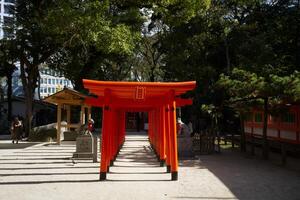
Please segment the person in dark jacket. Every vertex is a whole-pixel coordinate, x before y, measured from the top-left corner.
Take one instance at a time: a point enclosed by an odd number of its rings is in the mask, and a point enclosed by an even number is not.
[[[12,143],[15,143],[16,140],[17,145],[19,140],[20,140],[22,133],[23,126],[21,121],[20,121],[18,117],[15,117],[11,125],[11,133]]]

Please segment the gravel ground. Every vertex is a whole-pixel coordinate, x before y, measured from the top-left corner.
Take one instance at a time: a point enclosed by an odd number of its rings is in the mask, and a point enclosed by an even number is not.
[[[171,177],[166,171],[166,167],[160,167],[149,147],[146,137],[142,135],[128,135],[124,146],[107,177],[107,181],[99,182],[99,163],[93,163],[88,160],[76,160],[74,164],[70,158],[75,150],[75,142],[63,142],[61,146],[45,143],[15,146],[0,140],[0,200],[49,200],[57,199],[84,200],[101,199],[105,200],[126,199],[150,200],[161,199],[209,199],[213,200],[226,199],[256,199],[269,200],[284,199],[292,200],[300,199],[300,170],[284,168],[276,164],[247,156],[231,150],[227,150],[219,154],[200,156],[193,159],[180,160],[179,175],[179,181],[170,181]]]

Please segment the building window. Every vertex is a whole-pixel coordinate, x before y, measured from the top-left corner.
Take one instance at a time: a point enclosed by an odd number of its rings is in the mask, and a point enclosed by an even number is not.
[[[43,93],[47,93],[47,88],[44,88],[44,89]]]
[[[7,4],[9,5],[4,5],[4,13],[7,14],[14,14],[15,9],[14,5],[13,5]]]
[[[43,88],[40,88],[40,93],[43,93]]]
[[[48,84],[51,84],[51,79],[48,79]]]
[[[255,122],[259,122],[258,123],[262,122],[262,113],[255,113]]]
[[[287,123],[295,123],[296,119],[295,120],[296,116],[295,118],[295,113],[286,112],[288,113],[284,113],[281,118],[282,120],[282,122]]]
[[[15,0],[6,0],[3,2],[10,3],[15,3]]]
[[[59,82],[59,79],[56,79],[56,83],[58,86]]]
[[[13,35],[13,19],[12,17],[8,17],[4,16],[3,19],[3,35],[5,38],[12,37]]]
[[[55,79],[52,79],[52,83],[54,86],[55,82]]]
[[[40,79],[40,84],[43,84],[43,78]]]
[[[4,16],[3,19],[3,26],[9,28],[11,28],[12,27],[14,22],[14,18],[10,17],[8,17]]]
[[[49,87],[48,89],[48,93],[51,93],[51,88]]]
[[[52,88],[52,93],[55,93],[55,88]]]

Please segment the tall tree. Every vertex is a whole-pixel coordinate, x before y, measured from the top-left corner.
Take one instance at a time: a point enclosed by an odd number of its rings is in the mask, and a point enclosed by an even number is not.
[[[13,40],[6,39],[2,39],[0,42],[0,75],[6,77],[7,88],[6,92],[8,105],[8,111],[7,120],[10,121],[12,120],[12,100],[11,102],[12,95],[12,80],[14,71],[17,69],[15,65],[15,64],[17,60],[15,44]]]
[[[39,66],[47,60],[56,50],[58,45],[55,39],[56,36],[46,31],[45,26],[47,23],[47,15],[50,9],[55,7],[54,1],[37,1],[23,0],[21,1],[16,1],[15,9],[14,34],[13,39],[15,40],[18,53],[18,59],[20,63],[21,78],[25,97],[26,113],[25,133],[27,137],[31,129],[31,126],[33,114],[33,101],[35,92],[38,84],[39,70]]]
[[[268,116],[272,109],[272,105],[277,105],[282,103],[286,101],[294,101],[299,99],[300,91],[300,77],[298,72],[294,72],[293,74],[285,76],[279,76],[275,74],[258,74],[241,69],[235,68],[232,72],[230,76],[222,74],[216,85],[222,90],[227,92],[229,98],[227,102],[229,105],[234,106],[237,110],[241,110],[241,103],[244,108],[243,111],[247,108],[247,104],[252,104],[251,106],[255,105],[262,108],[264,112],[263,121],[263,128],[262,132],[263,138],[263,155],[264,159],[268,159],[268,140],[267,136],[268,122]]]
[[[132,55],[137,42],[140,37],[140,28],[144,22],[138,7],[144,4],[140,2],[112,1],[99,1],[91,0],[89,1],[61,1],[59,5],[60,9],[54,10],[49,14],[49,19],[52,21],[54,29],[49,30],[63,35],[65,39],[64,45],[58,51],[49,61],[50,66],[54,67],[64,72],[65,76],[71,79],[75,85],[75,89],[82,89],[82,78],[87,78],[107,80],[120,80],[129,76],[131,67],[127,60]]]

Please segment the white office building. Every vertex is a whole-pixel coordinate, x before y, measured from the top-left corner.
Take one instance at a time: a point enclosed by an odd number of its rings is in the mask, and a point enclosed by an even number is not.
[[[73,88],[73,86],[70,80],[67,79],[58,72],[54,70],[50,69],[46,67],[42,67],[44,68],[40,69],[40,84],[39,93],[42,100],[44,98],[63,89],[64,87]]]
[[[40,87],[36,91],[35,98],[37,99],[46,97],[64,88],[64,87],[68,87],[73,88],[71,81],[62,76],[62,74],[51,69],[44,65],[40,69]],[[14,12],[15,0],[0,0],[0,21],[1,19],[0,28],[0,39],[9,36],[10,33],[6,27],[9,27],[14,19],[14,15],[13,17]],[[23,93],[22,83],[20,77],[19,63],[16,63],[18,70],[15,71],[13,75],[12,85],[13,91],[13,96],[24,96]],[[1,83],[4,89],[6,87],[6,81],[2,79]]]
[[[42,99],[46,97],[63,89],[64,87],[73,88],[73,86],[70,80],[66,79],[62,74],[52,69],[50,69],[46,66],[42,66],[39,71],[40,71],[40,83],[39,88],[36,89],[35,98],[36,99]],[[13,95],[16,96],[24,96],[23,91],[22,83],[20,77],[20,71],[16,70],[13,75],[12,85],[13,91]]]
[[[12,23],[14,11],[14,6],[15,0],[0,0],[0,17],[1,23],[0,34],[0,38],[2,38],[6,36],[11,33],[6,31],[5,27]]]

